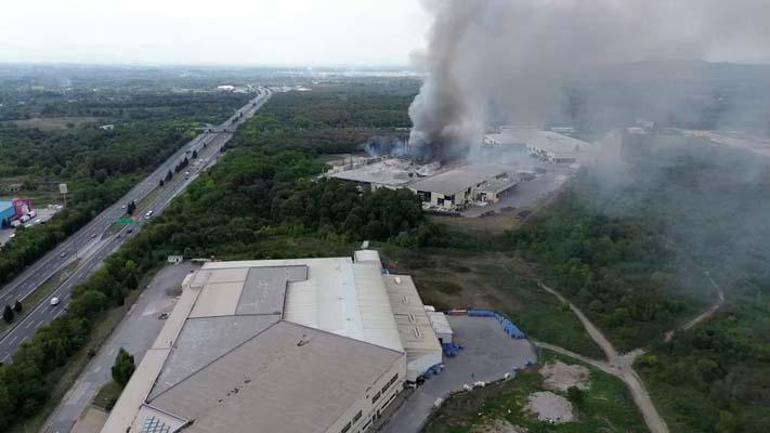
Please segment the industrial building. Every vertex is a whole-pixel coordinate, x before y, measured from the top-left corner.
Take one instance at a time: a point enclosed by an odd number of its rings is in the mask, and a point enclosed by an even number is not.
[[[414,191],[421,199],[424,209],[437,209],[454,210],[468,207],[475,202],[496,202],[504,194],[512,190],[518,183],[518,177],[509,174],[507,167],[491,164],[469,163],[417,181],[407,187]]]
[[[0,228],[5,228],[10,226],[11,222],[16,216],[16,211],[13,202],[9,201],[4,201],[0,200]]]
[[[209,262],[184,280],[182,295],[151,349],[146,353],[108,418],[101,432],[184,433],[308,432],[350,433],[365,431],[398,394],[406,381],[414,381],[442,360],[442,350],[424,306],[409,275],[385,275],[377,251],[360,250],[353,257],[225,262]]]
[[[519,183],[519,176],[509,173],[509,167],[496,164],[472,162],[442,167],[438,164],[418,165],[407,159],[390,158],[348,170],[329,172],[328,177],[354,182],[368,189],[389,188],[407,188],[413,191],[421,198],[424,209],[445,210],[459,210],[480,202],[491,203],[497,202],[502,196],[512,190]]]
[[[534,157],[547,162],[558,163],[574,163],[589,156],[594,146],[587,142],[553,131],[543,131],[536,127],[524,126],[502,126],[498,133],[485,135],[483,142],[485,146],[511,148],[515,150],[526,150]]]

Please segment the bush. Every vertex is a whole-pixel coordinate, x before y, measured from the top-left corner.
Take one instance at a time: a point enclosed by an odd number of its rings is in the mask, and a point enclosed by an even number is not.
[[[124,387],[128,382],[135,369],[134,359],[133,355],[131,355],[121,347],[116,357],[114,364],[111,369],[112,377],[115,382]]]

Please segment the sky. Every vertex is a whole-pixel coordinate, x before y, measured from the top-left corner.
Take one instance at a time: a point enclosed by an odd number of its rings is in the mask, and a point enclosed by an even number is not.
[[[430,23],[418,0],[87,0],[8,0],[0,9],[0,62],[49,62],[80,63],[258,65],[290,66],[295,65],[409,66],[411,54],[424,46],[424,35]]]

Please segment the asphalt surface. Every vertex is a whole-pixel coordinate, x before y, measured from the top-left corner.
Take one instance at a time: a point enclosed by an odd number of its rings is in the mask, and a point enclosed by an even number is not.
[[[184,264],[168,266],[159,271],[131,308],[124,319],[81,374],[46,422],[43,432],[63,433],[71,431],[72,427],[102,387],[111,381],[111,366],[119,349],[123,348],[135,357],[137,366],[159,333],[165,322],[158,317],[162,313],[170,313],[177,302],[176,292],[185,276],[195,268],[191,263]]]
[[[270,90],[260,89],[258,95],[224,122],[199,135],[181,148],[117,202],[102,212],[86,225],[28,268],[20,275],[0,290],[0,305],[12,304],[17,300],[23,301],[40,286],[73,262],[78,263],[67,279],[58,286],[49,297],[36,306],[24,305],[25,309],[33,311],[21,320],[13,323],[13,327],[0,336],[0,362],[8,362],[21,344],[33,336],[37,330],[63,313],[70,300],[72,289],[87,279],[102,263],[105,258],[114,252],[128,239],[136,235],[150,218],[145,217],[147,211],[153,210],[153,218],[159,216],[175,196],[180,194],[204,170],[216,163],[221,154],[220,150],[232,137],[232,132],[260,109],[272,94]],[[123,206],[133,199],[140,207],[133,217],[136,223],[111,232],[110,228],[119,218],[126,216]],[[169,170],[173,171],[176,166],[186,155],[190,161],[190,165],[159,188],[159,180],[165,177]],[[57,296],[61,302],[56,306],[51,306],[49,300]],[[192,161],[191,154],[194,149],[198,151],[198,161]],[[189,171],[189,176],[184,175],[184,171]],[[148,203],[142,202],[150,196]]]
[[[515,370],[525,368],[528,363],[535,363],[537,359],[535,351],[529,341],[513,339],[504,332],[496,319],[487,317],[447,316],[454,333],[453,342],[463,345],[464,349],[454,358],[444,358],[445,369],[438,375],[430,378],[410,395],[379,431],[383,433],[419,433],[430,415],[435,409],[435,403],[439,400],[443,401],[453,393],[464,389],[464,385],[472,386],[476,381],[493,382],[504,378],[506,373],[515,374]]]

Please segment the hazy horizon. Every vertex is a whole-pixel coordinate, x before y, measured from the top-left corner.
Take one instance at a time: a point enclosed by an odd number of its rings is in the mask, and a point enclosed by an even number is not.
[[[294,0],[278,3],[267,0],[220,0],[213,9],[210,2],[182,0],[146,0],[102,2],[98,0],[72,0],[65,3],[52,0],[40,0],[35,2],[15,3],[4,6],[0,19],[0,63],[88,65],[298,67],[373,67],[410,68],[424,51],[431,19],[424,7],[428,2],[416,0],[335,0],[332,4],[318,0]],[[702,56],[705,61],[747,64],[769,64],[770,60],[760,51],[728,40]]]
[[[279,4],[265,0],[222,0],[215,3],[195,1],[171,0],[158,1],[146,0],[103,2],[96,0],[73,0],[65,3],[49,0],[5,5],[0,16],[0,63],[41,63],[103,65],[270,66],[281,67],[332,66],[362,67],[371,65],[401,67],[409,65],[411,54],[422,47],[428,23],[419,1],[335,0],[333,4],[316,0],[296,0]]]

